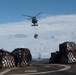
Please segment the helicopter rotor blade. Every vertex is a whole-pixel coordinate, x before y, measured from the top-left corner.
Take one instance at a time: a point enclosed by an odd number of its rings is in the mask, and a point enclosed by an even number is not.
[[[33,18],[32,16],[31,18],[27,19],[29,20]]]
[[[31,17],[33,16],[25,15],[21,15],[24,16]]]
[[[41,12],[36,15],[37,16],[41,14],[43,13]]]

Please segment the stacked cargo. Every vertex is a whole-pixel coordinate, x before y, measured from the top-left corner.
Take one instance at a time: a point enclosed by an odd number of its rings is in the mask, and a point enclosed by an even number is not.
[[[15,66],[15,62],[13,56],[11,56],[9,52],[3,49],[0,49],[0,68],[5,68],[14,67]]]
[[[76,46],[75,42],[65,42],[59,45],[59,52],[57,52],[51,53],[51,55],[50,62],[55,63],[76,63]]]
[[[61,58],[60,62],[63,63],[76,63],[76,44],[73,42],[65,42],[59,45],[59,50],[61,54]]]
[[[11,54],[14,56],[15,61],[15,65],[18,67],[22,67],[28,65],[30,65],[32,58],[31,54],[29,49],[25,48],[16,48],[16,50],[15,48]]]
[[[51,53],[51,57],[49,61],[51,63],[59,63],[60,61],[60,54],[57,50],[56,52]]]

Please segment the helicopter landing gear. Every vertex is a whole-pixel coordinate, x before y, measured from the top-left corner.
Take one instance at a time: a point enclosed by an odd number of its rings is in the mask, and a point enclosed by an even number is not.
[[[35,40],[38,36],[38,34],[35,34],[34,36]]]
[[[38,26],[38,24],[34,24],[36,25],[30,25],[33,26]]]

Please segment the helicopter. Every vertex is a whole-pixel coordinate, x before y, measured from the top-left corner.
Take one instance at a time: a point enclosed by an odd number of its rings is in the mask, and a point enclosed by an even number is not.
[[[32,19],[32,21],[33,25],[30,26],[38,26],[37,22],[38,22],[37,18],[36,17],[41,14],[41,12],[36,15],[35,16],[23,15],[21,16],[25,16],[30,17],[28,20]]]

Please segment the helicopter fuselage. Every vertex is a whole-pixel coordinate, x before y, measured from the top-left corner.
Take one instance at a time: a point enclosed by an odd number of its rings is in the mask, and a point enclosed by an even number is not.
[[[37,23],[37,20],[35,16],[34,18],[33,16],[32,21],[33,24]]]

